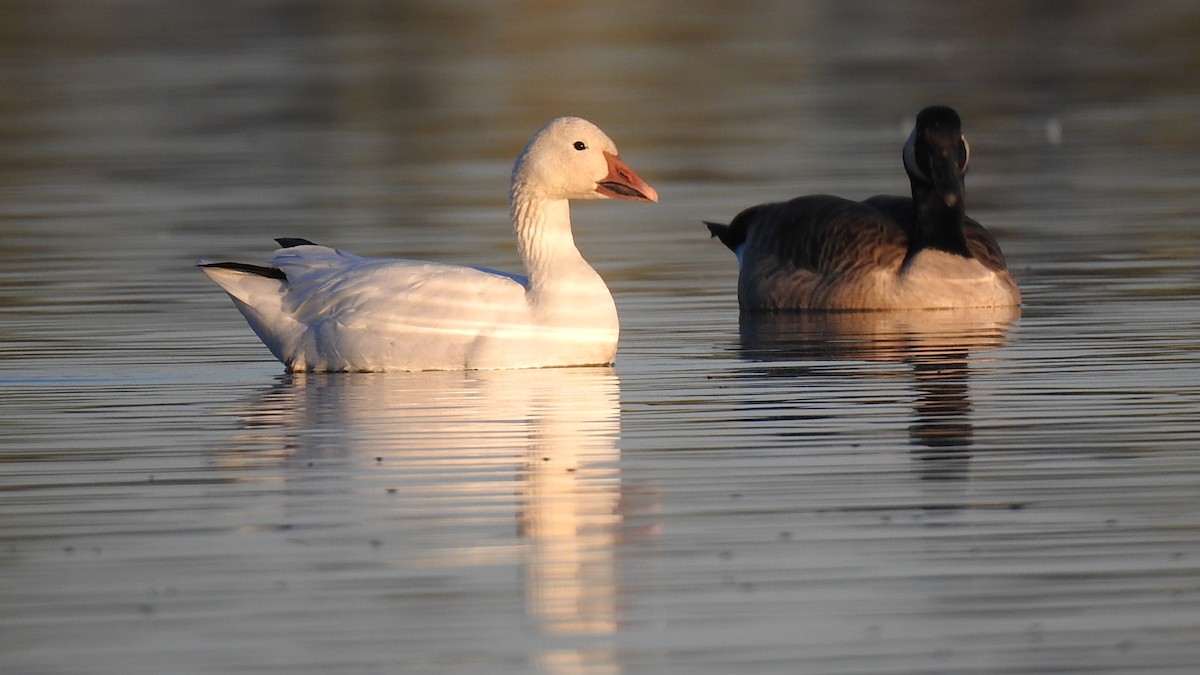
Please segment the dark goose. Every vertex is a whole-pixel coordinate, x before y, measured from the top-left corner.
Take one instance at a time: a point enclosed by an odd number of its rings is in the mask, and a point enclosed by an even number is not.
[[[965,177],[970,154],[958,114],[951,107],[935,106],[922,109],[903,151],[903,162],[911,184],[912,198],[881,195],[859,202],[828,195],[803,196],[786,202],[754,206],[739,213],[729,225],[706,222],[711,232],[739,256],[739,304],[745,311],[801,310],[870,310],[1019,306],[1021,297],[996,240],[981,224],[965,216]]]

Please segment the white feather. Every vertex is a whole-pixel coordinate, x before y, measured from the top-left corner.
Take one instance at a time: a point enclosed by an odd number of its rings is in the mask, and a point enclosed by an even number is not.
[[[280,249],[266,264],[283,272],[286,282],[244,270],[210,266],[201,269],[228,293],[254,331],[289,370],[353,371],[483,369],[608,364],[614,362],[619,328],[615,305],[606,284],[577,251],[572,238],[567,200],[630,195],[604,188],[621,172],[620,182],[637,193],[633,198],[655,202],[657,194],[616,159],[616,146],[598,128],[579,118],[558,118],[539,131],[519,157],[514,168],[511,207],[513,226],[529,276],[416,260],[366,258],[323,246],[303,245]]]

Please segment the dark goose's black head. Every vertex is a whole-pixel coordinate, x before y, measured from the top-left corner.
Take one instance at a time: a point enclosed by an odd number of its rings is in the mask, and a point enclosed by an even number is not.
[[[934,248],[971,258],[962,229],[965,217],[965,188],[963,180],[968,168],[970,151],[969,146],[961,130],[961,120],[953,109],[943,106],[930,106],[921,111],[911,134],[904,147],[903,162],[910,180],[915,210],[914,228],[910,235],[909,260],[923,248]]]
[[[943,106],[930,106],[919,113],[913,130],[904,147],[903,162],[915,192],[919,186],[941,198],[947,208],[961,208],[965,190],[963,180],[969,166],[970,148],[961,130],[961,120],[953,109]]]

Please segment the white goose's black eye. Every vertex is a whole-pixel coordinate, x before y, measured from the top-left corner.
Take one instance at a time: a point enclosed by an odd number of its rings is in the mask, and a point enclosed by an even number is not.
[[[578,151],[582,151],[587,149],[587,145],[582,141],[576,141],[572,146]]]

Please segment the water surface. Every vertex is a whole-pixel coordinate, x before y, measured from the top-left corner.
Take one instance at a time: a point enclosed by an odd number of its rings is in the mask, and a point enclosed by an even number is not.
[[[1179,2],[1054,4],[687,2],[619,12],[594,3],[154,3],[110,1],[79,7],[16,4],[0,8],[0,570],[0,671],[19,673],[875,673],[1190,672],[1200,660],[1199,243],[1199,12]],[[220,292],[190,266],[196,258],[262,259],[276,236],[302,236],[364,254],[409,256],[516,269],[504,198],[512,159],[536,127],[561,113],[588,116],[612,135],[629,163],[661,192],[661,204],[584,204],[573,210],[578,244],[614,290],[624,329],[616,367],[503,372],[285,376]],[[818,191],[858,198],[908,189],[898,154],[917,110],[935,102],[957,107],[973,147],[967,209],[997,234],[1026,296],[1021,313],[911,313],[738,321],[734,260],[702,227],[753,204]]]

